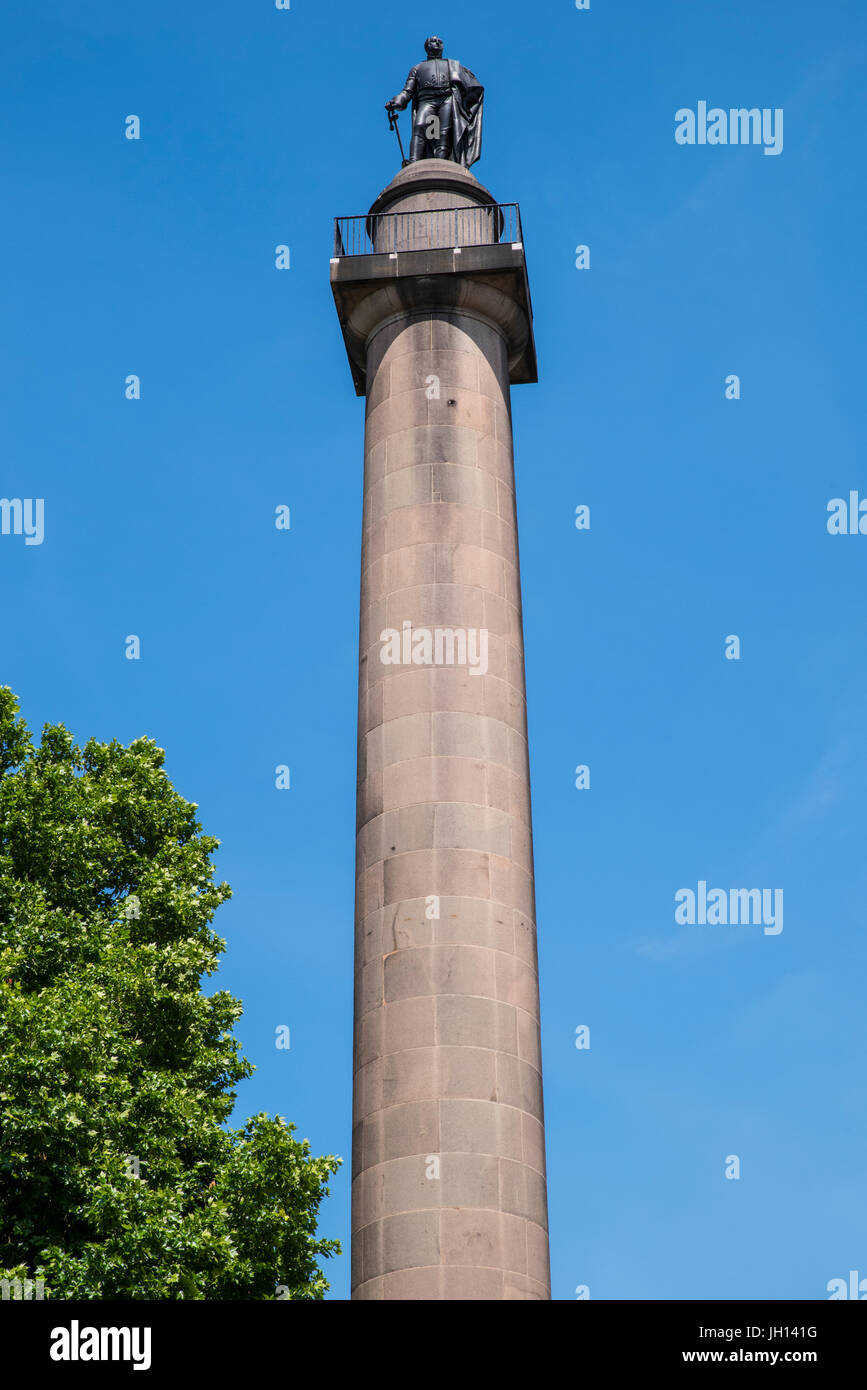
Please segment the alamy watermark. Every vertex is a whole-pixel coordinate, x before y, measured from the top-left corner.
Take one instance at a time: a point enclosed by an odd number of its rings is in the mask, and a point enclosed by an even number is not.
[[[696,112],[689,108],[679,108],[675,114],[675,141],[682,145],[763,145],[764,155],[779,155],[783,149],[783,108],[757,108],[708,108],[707,101],[698,101]]]
[[[6,1278],[0,1279],[0,1299],[4,1300],[27,1301],[43,1301],[45,1296],[44,1278],[33,1280],[16,1277],[10,1280]]]
[[[715,888],[708,890],[706,881],[699,880],[696,891],[689,888],[678,889],[675,894],[675,921],[680,924],[719,925],[762,925],[766,935],[777,935],[783,931],[783,889]]]
[[[380,633],[380,640],[383,644],[379,657],[383,664],[407,665],[468,666],[470,675],[477,676],[484,675],[488,668],[488,629],[438,628],[413,628],[411,621],[403,621],[402,630],[387,628]]]
[[[861,499],[857,490],[850,490],[848,500],[843,498],[831,498],[827,504],[828,518],[826,525],[828,533],[832,535],[867,535],[867,498]]]
[[[849,1270],[848,1280],[839,1277],[829,1280],[826,1286],[830,1301],[841,1300],[852,1300],[863,1301],[867,1300],[867,1278],[860,1278],[858,1270]]]
[[[118,1361],[131,1362],[133,1371],[148,1370],[151,1365],[151,1327],[80,1326],[79,1319],[72,1319],[69,1326],[56,1326],[51,1333],[50,1359],[57,1362],[82,1361]]]
[[[25,535],[24,543],[29,546],[42,544],[44,537],[44,499],[16,498],[5,498],[0,498],[0,535]]]

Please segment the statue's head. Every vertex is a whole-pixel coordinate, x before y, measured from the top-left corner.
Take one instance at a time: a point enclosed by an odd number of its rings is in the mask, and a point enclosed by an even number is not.
[[[428,58],[433,59],[442,58],[444,47],[442,39],[435,35],[426,38],[424,45]]]

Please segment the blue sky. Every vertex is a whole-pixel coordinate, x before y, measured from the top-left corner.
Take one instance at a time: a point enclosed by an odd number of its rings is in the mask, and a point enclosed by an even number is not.
[[[0,535],[3,606],[0,682],[13,686],[31,726],[62,720],[79,739],[150,736],[166,749],[169,775],[222,843],[218,867],[235,891],[215,922],[229,944],[218,981],[245,1001],[238,1033],[259,1071],[241,1087],[236,1115],[281,1112],[321,1151],[345,1156],[320,1224],[347,1252],[330,1266],[333,1298],[348,1296],[355,738],[363,403],[355,398],[328,283],[332,216],[362,213],[399,168],[384,112],[432,28],[486,86],[484,153],[474,172],[499,200],[521,202],[541,379],[513,393],[533,788],[554,1297],[567,1300],[585,1283],[594,1298],[823,1298],[828,1280],[867,1267],[865,1077],[865,565],[867,536],[829,536],[827,502],[866,486],[863,368],[867,16],[861,0],[698,0],[467,4],[233,3],[78,4],[9,6],[4,21],[2,259],[2,496],[45,498],[45,542]],[[784,152],[676,144],[675,111],[698,104],[784,109]],[[783,888],[784,931],[676,924],[673,894],[702,880],[713,886]],[[291,532],[274,529],[276,505],[291,506]],[[275,270],[274,247],[291,246],[291,270]],[[125,660],[124,638],[141,636],[141,661]],[[275,790],[276,765],[291,766],[291,791]],[[141,400],[124,399],[127,374],[141,376]],[[576,505],[591,506],[590,531],[574,529]],[[591,246],[590,270],[575,270],[575,245]],[[591,789],[575,790],[575,765],[590,765]],[[123,138],[128,114],[141,117],[141,140]],[[741,637],[741,660],[724,659],[727,635]],[[740,375],[741,399],[725,399],[727,374]],[[728,1154],[740,1156],[741,1179],[723,1177]],[[273,1045],[279,1024],[292,1030],[288,1053]],[[578,1025],[591,1027],[589,1051],[573,1046]]]

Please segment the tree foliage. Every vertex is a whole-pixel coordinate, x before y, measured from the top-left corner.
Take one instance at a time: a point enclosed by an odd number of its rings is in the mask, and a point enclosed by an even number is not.
[[[232,1032],[242,1006],[228,992],[201,993],[202,978],[213,974],[226,944],[210,927],[216,908],[231,895],[227,883],[215,884],[211,856],[219,843],[196,822],[196,806],[180,798],[163,770],[164,754],[151,740],[76,745],[64,726],[47,726],[35,746],[10,689],[0,687],[0,1277],[44,1278],[46,1297],[99,1299],[320,1299],[328,1286],[316,1260],[339,1252],[338,1242],[316,1238],[318,1208],[340,1159],[314,1156],[283,1118],[257,1114],[240,1129],[228,1128],[237,1082],[253,1073]]]

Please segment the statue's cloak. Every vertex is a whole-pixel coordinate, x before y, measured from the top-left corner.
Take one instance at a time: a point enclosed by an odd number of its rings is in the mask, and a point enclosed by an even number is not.
[[[468,169],[481,155],[484,89],[472,72],[457,61],[448,59],[454,110],[454,159]]]

